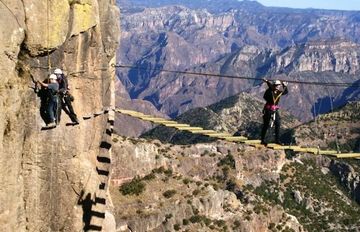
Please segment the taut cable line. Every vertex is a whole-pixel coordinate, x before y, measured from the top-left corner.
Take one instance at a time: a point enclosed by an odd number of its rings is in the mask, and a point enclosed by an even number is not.
[[[14,17],[17,22],[18,26],[21,27],[22,27],[17,17],[13,11],[6,5],[8,4],[5,4],[3,0],[0,0],[0,1],[8,10]]]
[[[222,74],[206,73],[186,71],[181,71],[164,69],[150,68],[146,68],[137,66],[127,65],[115,64],[110,65],[115,68],[130,69],[134,69],[152,71],[156,71],[169,73],[189,75],[198,76],[203,76],[221,78],[239,79],[250,80],[256,80],[260,81],[264,79],[260,78],[242,76],[228,75]],[[306,81],[286,80],[280,79],[280,81],[285,81],[289,83],[298,84],[310,85],[327,86],[347,88],[360,88],[360,84],[347,82],[330,82],[310,81]],[[33,66],[30,68],[41,69],[48,69],[48,67],[38,66]],[[71,73],[70,74],[86,73],[89,71],[83,70]],[[103,68],[99,68],[93,71],[105,71],[109,69],[105,67]],[[93,77],[89,79],[94,79]]]
[[[132,69],[145,70],[150,71],[148,70],[163,72],[169,73],[180,74],[199,76],[215,77],[220,78],[240,79],[249,80],[263,80],[262,78],[258,78],[242,76],[228,75],[221,74],[205,73],[198,72],[184,71],[180,71],[164,69],[150,68],[128,65],[115,64],[112,66],[117,68]],[[326,86],[343,87],[356,88],[360,88],[360,84],[351,83],[347,82],[331,82],[325,83],[327,82],[305,81],[286,80],[282,80],[280,81],[285,81],[289,83],[299,84],[316,85]]]

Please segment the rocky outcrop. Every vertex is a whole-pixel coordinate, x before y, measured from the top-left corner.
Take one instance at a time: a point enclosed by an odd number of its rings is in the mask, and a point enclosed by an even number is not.
[[[255,196],[245,193],[245,186],[259,186],[263,183],[274,181],[279,178],[279,171],[286,162],[284,152],[263,151],[237,144],[221,142],[185,146],[162,144],[157,141],[149,141],[119,137],[115,138],[112,177],[113,187],[110,192],[116,209],[116,219],[119,231],[154,231],[187,229],[191,231],[206,231],[213,230],[218,231],[226,227],[230,231],[266,231],[273,224],[282,223],[295,231],[302,231],[302,227],[296,219],[287,220],[288,216],[281,207],[274,207],[264,206],[264,212],[258,212],[255,205],[260,204]],[[118,187],[135,178],[141,179],[145,187],[144,191],[132,196],[121,194]],[[233,184],[240,192],[234,191]],[[135,185],[132,191],[136,191]]]
[[[318,116],[312,121],[294,128],[294,135],[297,143],[303,146],[308,146],[332,149],[342,152],[360,152],[360,126],[359,122],[360,118],[360,102],[355,102],[349,103],[343,107],[336,109],[332,112]],[[325,99],[322,104],[326,104]]]
[[[342,162],[338,162],[334,161],[333,163],[332,161],[329,167],[330,171],[338,178],[342,184],[346,189],[346,190],[350,192],[354,200],[359,204],[360,204],[360,176],[358,172],[354,170],[354,168],[350,165],[346,163]]]
[[[99,1],[95,0],[69,1],[62,0],[48,1],[6,1],[0,4],[0,19],[1,37],[0,50],[5,52],[0,54],[1,73],[0,94],[0,172],[1,183],[0,200],[0,231],[80,231],[89,225],[89,211],[96,194],[99,198],[99,185],[102,181],[96,170],[98,164],[97,157],[101,152],[100,143],[106,136],[107,117],[103,116],[87,121],[82,121],[78,127],[67,127],[68,117],[64,113],[61,122],[55,129],[40,131],[44,124],[39,114],[39,100],[30,87],[32,84],[31,77],[42,81],[54,67],[62,68],[68,76],[72,93],[75,97],[74,108],[79,117],[112,105],[111,96],[114,71],[110,65],[113,61],[119,40],[119,29],[118,24],[119,12],[113,1]]]

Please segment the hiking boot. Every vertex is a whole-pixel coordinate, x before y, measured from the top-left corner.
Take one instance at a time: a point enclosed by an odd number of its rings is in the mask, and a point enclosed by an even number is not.
[[[77,118],[74,120],[72,120],[72,122],[74,125],[78,125],[79,124],[79,120]]]
[[[52,122],[48,124],[47,127],[56,127],[57,124],[54,122]]]
[[[267,143],[266,142],[262,140],[261,143],[263,145],[267,146]]]

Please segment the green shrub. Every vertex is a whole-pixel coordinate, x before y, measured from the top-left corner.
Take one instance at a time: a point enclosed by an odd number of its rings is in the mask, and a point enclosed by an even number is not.
[[[137,210],[136,211],[137,214],[142,214],[144,212],[140,209],[139,209]]]
[[[165,198],[170,198],[176,194],[176,190],[168,190],[164,192],[163,195]]]
[[[153,169],[152,172],[155,173],[160,173],[158,174],[163,173],[165,172],[165,168],[162,166],[156,169]]]
[[[241,224],[240,221],[236,220],[234,222],[234,229],[235,229],[239,228]]]
[[[125,183],[122,185],[121,185],[119,189],[122,194],[125,195],[140,195],[145,189],[145,184],[137,177],[135,177],[131,182]]]
[[[143,180],[151,180],[156,178],[156,177],[154,173],[151,173],[143,177]]]
[[[190,222],[194,223],[198,223],[201,222],[201,216],[197,215],[193,215],[195,216],[190,217],[189,221],[190,219]]]
[[[201,191],[197,189],[195,190],[194,190],[192,194],[194,195],[192,196],[195,196],[199,194],[200,192]]]
[[[219,227],[222,227],[226,225],[224,220],[216,220],[215,224]]]
[[[174,226],[174,230],[179,231],[181,228],[179,224],[175,224]]]
[[[172,169],[168,169],[164,171],[164,174],[168,176],[172,176],[173,172]]]
[[[230,154],[227,155],[227,156],[219,161],[218,166],[224,166],[226,165],[233,169],[235,169],[235,162],[234,157]]]

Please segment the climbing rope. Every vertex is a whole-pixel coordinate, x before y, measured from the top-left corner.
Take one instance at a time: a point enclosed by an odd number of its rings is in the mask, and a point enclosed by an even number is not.
[[[21,27],[22,27],[20,23],[19,22],[18,18],[17,17],[14,13],[7,5],[7,4],[4,3],[3,0],[0,0],[0,1],[8,10],[14,17],[17,22],[18,26]]]
[[[238,79],[251,80],[263,80],[262,78],[258,78],[243,76],[226,75],[209,73],[204,73],[185,71],[177,71],[165,69],[149,68],[151,69],[137,66],[126,65],[116,64],[117,65],[112,65],[117,68],[134,69],[150,71],[166,72],[167,73],[182,74],[189,75],[202,76],[222,78]],[[283,80],[279,81],[297,84],[314,85],[327,86],[346,87],[359,88],[360,84],[356,84],[347,82],[325,82],[305,81]]]
[[[128,65],[112,64],[111,66],[116,68],[129,69],[134,69],[150,71],[166,72],[167,73],[181,74],[195,76],[202,76],[218,78],[242,79],[247,80],[255,80],[262,81],[262,78],[258,78],[243,76],[224,75],[220,74],[206,73],[195,72],[185,71],[167,70],[167,69],[146,68],[135,66]],[[353,83],[349,82],[325,82],[307,81],[285,80],[279,80],[281,81],[296,84],[312,85],[325,86],[329,86],[345,88],[360,88],[360,84]],[[77,74],[82,73],[87,73],[90,71],[84,70],[74,72],[70,72],[69,75]],[[101,67],[92,71],[106,71],[110,69],[107,67]],[[47,67],[39,66],[31,66],[31,68],[38,69],[48,69]],[[79,77],[85,79],[97,79],[93,78]],[[66,68],[62,70],[67,71]]]
[[[338,153],[341,153],[339,145],[338,136],[338,123],[336,123],[336,124],[335,128],[336,126],[335,133],[336,131],[335,138],[336,148]],[[333,99],[328,88],[326,87],[325,87],[328,93],[330,100],[330,107],[331,111],[329,112],[333,113],[334,112]]]

